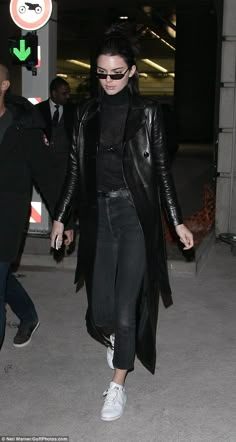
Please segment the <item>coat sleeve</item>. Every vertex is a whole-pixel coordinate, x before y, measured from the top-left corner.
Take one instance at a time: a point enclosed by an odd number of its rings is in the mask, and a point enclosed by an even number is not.
[[[54,176],[54,169],[51,161],[51,157],[47,140],[44,134],[42,129],[32,128],[34,129],[27,129],[26,134],[26,138],[24,141],[28,148],[28,161],[31,172],[32,180],[36,187],[39,191],[43,198],[52,217],[54,213],[55,207],[60,195],[60,187],[58,187],[57,182],[56,176]]]
[[[151,126],[151,145],[155,171],[160,189],[160,193],[161,199],[166,211],[169,222],[175,226],[183,222],[181,210],[177,198],[175,186],[170,168],[170,164],[169,157],[167,149],[160,105],[155,103],[151,120],[149,123]]]
[[[77,143],[79,127],[80,124],[79,119],[79,111],[77,110],[76,116],[74,122],[72,141],[71,151],[70,152],[68,165],[66,177],[65,182],[62,193],[59,200],[54,213],[54,220],[61,221],[64,225],[67,220],[70,214],[72,207],[75,193],[78,187],[79,164],[78,163],[78,150]]]

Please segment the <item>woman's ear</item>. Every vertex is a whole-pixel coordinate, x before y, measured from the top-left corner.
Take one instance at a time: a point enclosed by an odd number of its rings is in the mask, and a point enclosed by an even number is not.
[[[129,75],[129,77],[132,77],[136,71],[136,65],[133,65],[130,70]]]

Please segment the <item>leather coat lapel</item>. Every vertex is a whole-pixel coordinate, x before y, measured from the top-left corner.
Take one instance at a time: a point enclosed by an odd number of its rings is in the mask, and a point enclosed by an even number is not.
[[[41,104],[40,105],[40,111],[42,114],[46,125],[45,132],[47,137],[50,142],[51,140],[52,131],[51,124],[51,113],[50,108],[49,99],[47,100]]]
[[[124,136],[124,142],[126,143],[129,139],[133,138],[140,128],[145,122],[146,118],[145,117],[144,107],[143,103],[139,98],[139,97],[134,96],[130,96],[130,104],[127,119]]]

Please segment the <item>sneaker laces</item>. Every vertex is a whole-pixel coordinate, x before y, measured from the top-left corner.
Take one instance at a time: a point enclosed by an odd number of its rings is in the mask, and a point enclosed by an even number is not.
[[[119,392],[119,388],[117,387],[113,387],[115,388],[110,388],[104,391],[103,396],[105,399],[104,401],[106,405],[113,405],[116,400],[118,392]]]

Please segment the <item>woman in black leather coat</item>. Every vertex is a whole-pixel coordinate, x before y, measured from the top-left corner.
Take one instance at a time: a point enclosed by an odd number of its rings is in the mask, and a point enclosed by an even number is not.
[[[163,203],[169,220],[173,225],[186,250],[193,246],[193,236],[183,223],[170,170],[161,117],[160,107],[156,102],[140,97],[137,92],[137,73],[133,47],[128,39],[120,30],[112,28],[105,36],[97,54],[97,75],[100,93],[98,98],[89,100],[82,106],[78,106],[66,184],[56,212],[51,238],[52,248],[56,237],[61,245],[64,225],[73,202],[77,202],[80,221],[80,238],[76,279],[82,274],[85,279],[88,298],[88,308],[86,318],[88,331],[96,339],[107,346],[107,360],[110,367],[114,369],[112,381],[105,395],[105,400],[101,414],[102,420],[115,420],[122,415],[126,400],[124,384],[127,373],[134,368],[135,354],[150,372],[154,373],[156,356],[156,330],[158,311],[158,304],[160,294],[166,308],[172,304],[171,292],[168,279],[164,236],[161,211]]]

